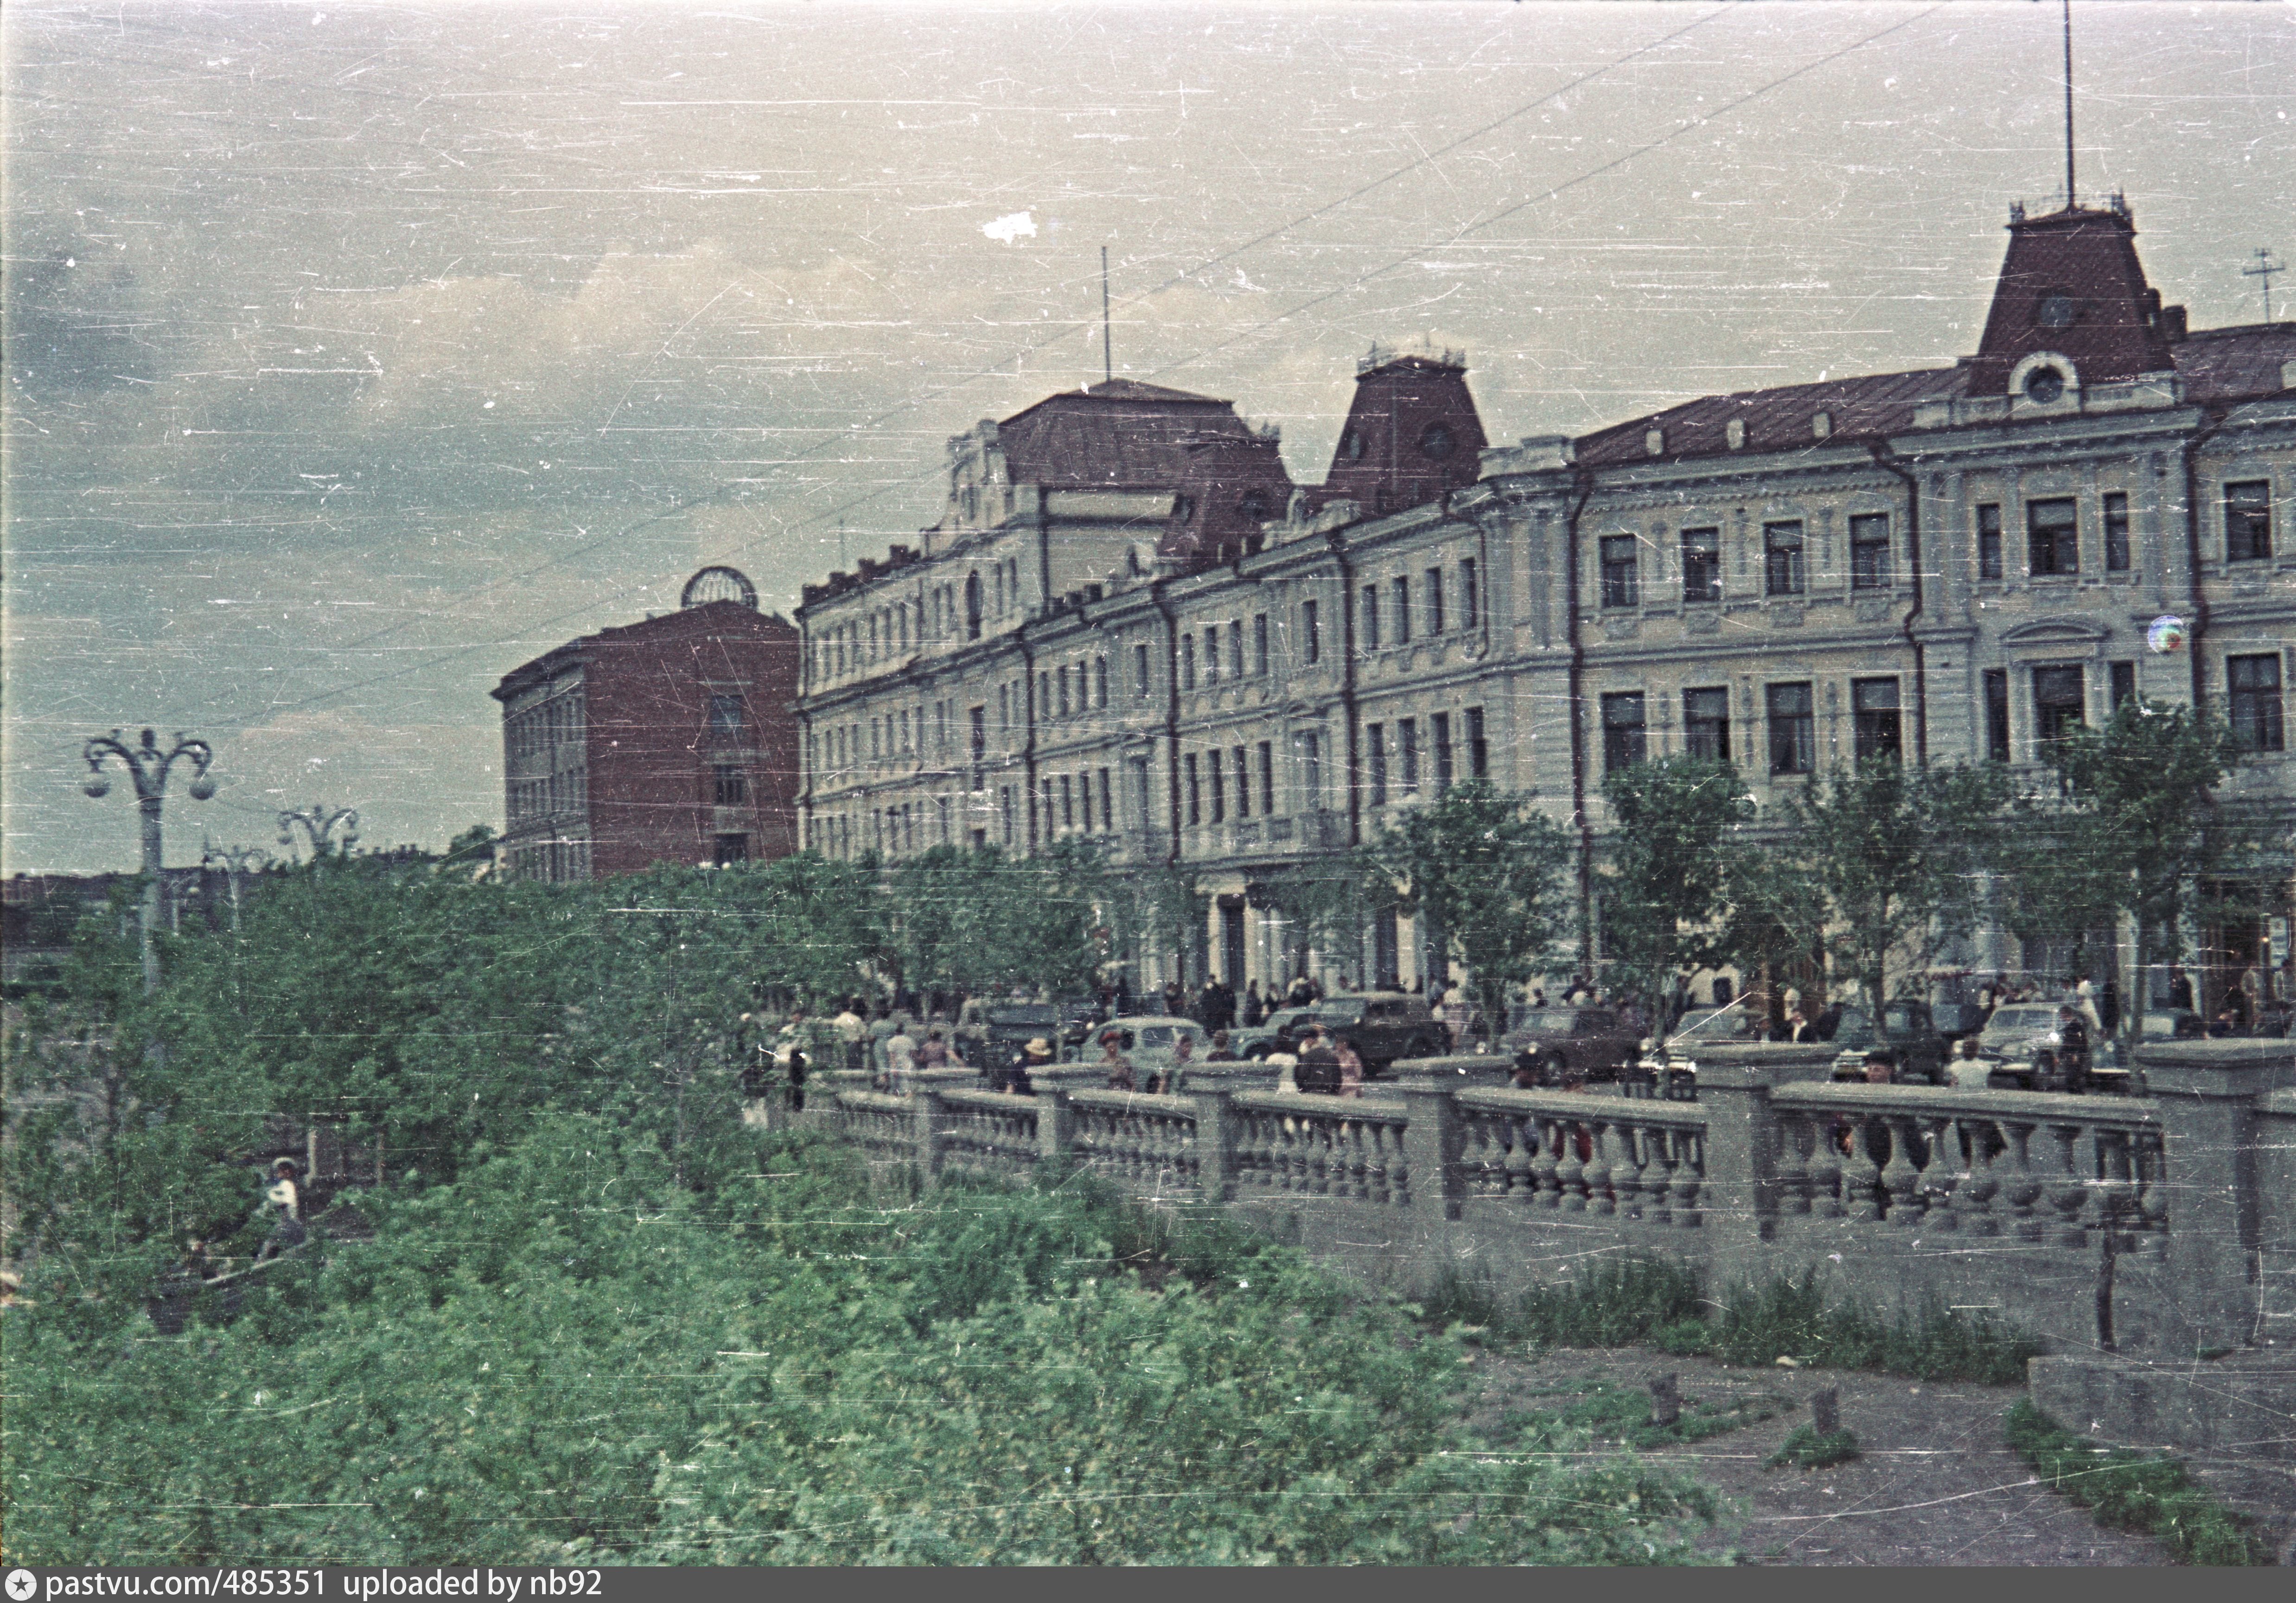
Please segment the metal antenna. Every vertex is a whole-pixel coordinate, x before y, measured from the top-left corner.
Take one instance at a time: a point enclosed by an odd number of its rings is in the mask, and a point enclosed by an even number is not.
[[[1112,335],[1111,313],[1108,249],[1104,244],[1101,249],[1101,261],[1103,275],[1104,382],[1112,382]]]
[[[2062,0],[2065,115],[2065,150],[2067,181],[2067,209],[2070,210],[2076,208],[2075,177],[2072,52],[2070,12],[2070,0]]]
[[[2287,269],[2275,259],[2268,249],[2259,248],[2254,252],[2257,266],[2241,269],[2242,275],[2259,278],[2263,297],[2263,321],[2268,325],[2272,320],[2270,299],[2270,282],[2274,275]]]

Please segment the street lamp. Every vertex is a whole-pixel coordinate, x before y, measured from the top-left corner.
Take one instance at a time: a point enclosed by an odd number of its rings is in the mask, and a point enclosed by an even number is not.
[[[207,742],[176,734],[173,749],[161,752],[152,728],[143,729],[140,745],[131,747],[123,741],[121,730],[115,728],[111,735],[91,737],[83,751],[91,776],[83,787],[88,797],[99,799],[107,794],[111,784],[102,769],[106,757],[116,757],[128,771],[135,785],[140,810],[144,874],[146,877],[141,916],[141,952],[144,990],[148,995],[158,988],[159,970],[154,937],[160,917],[162,877],[161,803],[168,772],[176,760],[188,757],[196,769],[187,789],[193,800],[204,801],[215,794],[216,782],[208,776],[214,754]]]
[[[247,847],[215,849],[203,838],[202,869],[213,864],[223,868],[227,875],[233,933],[237,935],[241,927],[240,877],[250,869],[258,870],[270,865],[270,854],[259,848]]]
[[[299,825],[308,837],[314,859],[323,858],[338,850],[346,856],[357,839],[358,816],[356,810],[345,808],[331,813],[316,802],[308,811],[281,811],[278,816],[280,830],[279,843],[291,847],[295,844],[294,826]],[[345,826],[340,844],[331,841],[330,836],[338,822]]]

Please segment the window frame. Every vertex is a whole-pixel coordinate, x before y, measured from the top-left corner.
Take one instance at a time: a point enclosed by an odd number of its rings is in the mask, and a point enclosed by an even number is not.
[[[1850,686],[1853,733],[1853,753],[1856,760],[1864,761],[1884,757],[1902,763],[1902,686],[1898,675],[1854,678]],[[1881,704],[1886,696],[1887,706]]]
[[[2004,577],[2002,506],[1997,502],[1977,505],[1975,537],[1979,582],[2003,582]]]
[[[1893,560],[1890,520],[1888,514],[1853,514],[1848,521],[1850,552],[1850,588],[1854,590],[1888,590],[1893,586]]]
[[[1801,519],[1781,519],[1763,522],[1765,596],[1770,598],[1803,596],[1807,594],[1806,525]]]
[[[2038,578],[2078,576],[2079,571],[2079,499],[2073,497],[2052,497],[2026,501],[2029,576]],[[2044,512],[2062,508],[2071,510],[2069,522],[2043,524],[2040,520]]]
[[[1814,682],[1789,681],[1765,685],[1765,708],[1769,773],[1774,777],[1808,777],[1816,768]],[[1798,696],[1800,705],[1797,708],[1784,704]]]
[[[2107,572],[2129,572],[2132,567],[2131,530],[2129,497],[2126,491],[2108,491],[2102,496],[2102,514],[2104,550],[2104,565]]]
[[[2284,686],[2281,653],[2272,652],[2226,656],[2227,721],[2250,751],[2260,752],[2285,752]],[[2240,684],[2243,669],[2253,674],[2259,670],[2268,670],[2270,684]]]
[[[1605,610],[1636,608],[1641,604],[1639,578],[1640,537],[1630,533],[1600,537],[1598,543],[1599,605]]]
[[[1695,686],[1684,689],[1685,749],[1687,755],[1705,760],[1731,763],[1729,691],[1727,686]],[[1700,709],[1718,703],[1721,709],[1718,718]],[[1693,698],[1714,698],[1711,703]]]
[[[1720,527],[1703,526],[1680,530],[1679,546],[1683,579],[1683,599],[1685,604],[1702,604],[1718,603],[1722,600],[1723,580]]]
[[[1643,690],[1606,693],[1600,697],[1600,718],[1603,735],[1603,771],[1608,776],[1648,760],[1647,697]]]
[[[2226,563],[2267,561],[2272,557],[2272,495],[2268,479],[2224,482],[2222,489]],[[2259,500],[2250,504],[2243,492],[2259,492]]]

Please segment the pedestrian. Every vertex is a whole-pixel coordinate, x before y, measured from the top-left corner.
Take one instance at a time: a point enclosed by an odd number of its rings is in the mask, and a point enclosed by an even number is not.
[[[1231,1046],[1231,1032],[1226,1030],[1211,1032],[1210,1048],[1205,1062],[1235,1062],[1240,1060]],[[1183,1047],[1192,1048],[1192,1039],[1183,1034],[1176,1044],[1176,1053]]]
[[[1341,1086],[1341,1061],[1322,1024],[1310,1024],[1305,1031],[1294,1075],[1296,1088],[1300,1093],[1337,1095]]]
[[[896,1016],[894,1032],[884,1041],[885,1084],[893,1094],[906,1096],[913,1091],[917,1044],[910,1035],[905,1019]]]
[[[1274,1049],[1267,1053],[1262,1060],[1265,1065],[1276,1072],[1275,1089],[1280,1093],[1297,1094],[1296,1074],[1299,1058],[1290,1043],[1279,1040]]]
[[[1948,1082],[1957,1089],[1986,1089],[1988,1083],[1991,1065],[1981,1058],[1980,1044],[1976,1035],[1968,1035],[1956,1041],[1955,1055],[1947,1065]]]
[[[1313,983],[1308,975],[1303,971],[1293,978],[1285,999],[1287,1006],[1297,1008],[1312,1005],[1315,993]]]
[[[1031,1069],[1041,1069],[1052,1061],[1053,1050],[1048,1040],[1040,1037],[1030,1040],[1017,1055],[1001,1068],[991,1087],[994,1090],[1021,1096],[1032,1096],[1034,1092],[1030,1074]]]
[[[950,1054],[942,1029],[937,1027],[929,1029],[926,1041],[919,1048],[917,1060],[919,1066],[923,1069],[937,1069],[948,1067]]]
[[[1152,1076],[1148,1088],[1152,1094],[1179,1095],[1188,1069],[1194,1065],[1193,1036],[1183,1031],[1177,1034],[1173,1048],[1173,1060],[1160,1073]],[[1220,1038],[1225,1040],[1226,1032],[1221,1032]]]
[[[1338,1038],[1333,1048],[1339,1065],[1339,1078],[1336,1092],[1341,1097],[1362,1097],[1365,1074],[1365,1066],[1351,1036],[1342,1035]]]
[[[1797,1005],[1790,1010],[1785,1025],[1785,1041],[1793,1044],[1814,1044],[1817,1039],[1816,1028],[1802,1014]]]
[[[1447,987],[1441,997],[1438,1016],[1447,1031],[1452,1052],[1457,1052],[1468,1026],[1472,1008],[1459,989]]]
[[[2172,1008],[2185,1011],[2194,1011],[2195,1000],[2192,982],[2181,966],[2171,966],[2169,982],[2169,1004]]]
[[[1101,1066],[1108,1075],[1107,1089],[1129,1092],[1136,1089],[1133,1065],[1122,1051],[1122,1032],[1109,1029],[1098,1038],[1103,1052]]]
[[[748,1048],[739,1078],[740,1087],[744,1099],[742,1115],[744,1125],[761,1128],[768,1124],[768,1103],[775,1065],[774,1047],[766,1041],[758,1040]]]
[[[2068,1087],[2085,1080],[2089,1065],[2090,1037],[2087,1021],[2081,1011],[2070,1003],[2059,1006],[2057,1031],[2059,1041],[2058,1063],[2060,1073],[2065,1078]]]
[[[2105,1032],[2101,1015],[2096,1006],[2095,988],[2085,975],[2079,978],[2074,988],[2074,1007],[2082,1015],[2093,1040],[2103,1036]]]
[[[1267,1010],[1267,1003],[1260,992],[1258,979],[1248,980],[1245,993],[1241,1002],[1240,1022],[1245,1028],[1257,1027],[1264,1019]]]
[[[1167,982],[1162,991],[1162,1000],[1165,1016],[1171,1017],[1186,1016],[1185,991],[1177,978]]]
[[[869,1036],[867,1023],[862,1015],[865,1004],[859,997],[850,998],[832,1023],[841,1050],[844,1068],[849,1072],[865,1068],[865,1053]]]
[[[2118,1035],[2121,1022],[2121,1007],[2115,978],[2108,977],[2102,986],[2098,1000],[2098,1007],[2102,1035],[2108,1037]]]
[[[1542,988],[1534,986],[1531,991],[1530,1007],[1535,1009],[1545,1009],[1549,1004]]]
[[[272,1232],[257,1254],[258,1262],[273,1257],[283,1252],[304,1245],[308,1236],[300,1216],[301,1200],[297,1181],[299,1167],[291,1156],[282,1155],[272,1164],[270,1182],[266,1192],[266,1204],[272,1217]]]

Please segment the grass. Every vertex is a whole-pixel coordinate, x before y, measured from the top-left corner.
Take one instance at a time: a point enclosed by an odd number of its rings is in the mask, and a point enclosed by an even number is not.
[[[2040,1351],[2038,1344],[2013,1328],[1982,1315],[1970,1316],[1933,1301],[1890,1318],[1828,1303],[1814,1274],[1739,1289],[1718,1305],[1705,1299],[1695,1271],[1667,1257],[1620,1256],[1597,1261],[1564,1286],[1539,1289],[1509,1303],[1485,1280],[1447,1269],[1419,1303],[1424,1317],[1436,1326],[1546,1347],[1612,1347],[1644,1344],[1679,1356],[1710,1356],[1737,1364],[1768,1365],[1784,1356],[1802,1366],[1874,1370],[1925,1380],[2014,1384],[2023,1381],[2026,1361]]]
[[[1833,1467],[1857,1457],[1860,1451],[1855,1433],[1845,1428],[1822,1435],[1813,1424],[1805,1423],[1791,1432],[1766,1462],[1774,1468],[1792,1464],[1808,1470]]]
[[[2271,1565],[2274,1561],[2268,1546],[2248,1522],[2193,1483],[2181,1461],[2130,1450],[2102,1447],[2068,1430],[2024,1398],[2008,1411],[2008,1443],[2056,1490],[2093,1510],[2100,1525],[2149,1533],[2187,1564],[2220,1566]]]

